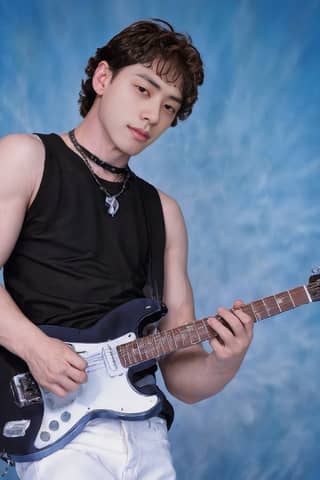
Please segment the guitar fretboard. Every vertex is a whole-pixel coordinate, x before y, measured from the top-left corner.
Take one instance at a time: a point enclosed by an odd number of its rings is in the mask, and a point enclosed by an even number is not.
[[[206,341],[219,335],[208,325],[207,318],[169,330],[142,337],[128,343],[117,346],[120,361],[125,368],[153,359],[160,358],[173,352]],[[251,303],[241,306],[240,309],[250,316],[254,322],[256,322],[276,315],[312,301],[307,286],[300,286],[295,288],[270,296],[254,301]]]

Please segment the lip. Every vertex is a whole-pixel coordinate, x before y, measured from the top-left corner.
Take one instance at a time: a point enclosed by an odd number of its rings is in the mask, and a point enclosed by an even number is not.
[[[135,128],[129,125],[128,126],[129,130],[131,131],[135,139],[139,141],[145,141],[149,139],[151,135],[142,129]]]

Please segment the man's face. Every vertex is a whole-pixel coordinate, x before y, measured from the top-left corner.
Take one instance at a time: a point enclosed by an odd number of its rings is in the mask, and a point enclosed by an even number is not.
[[[117,149],[130,156],[137,154],[153,142],[171,125],[177,114],[181,105],[182,98],[181,89],[181,79],[173,80],[176,75],[170,73],[164,78],[156,74],[156,64],[149,68],[141,64],[136,64],[122,68],[113,79],[110,72],[104,83],[104,90],[100,98],[98,113],[99,119],[107,135]]]

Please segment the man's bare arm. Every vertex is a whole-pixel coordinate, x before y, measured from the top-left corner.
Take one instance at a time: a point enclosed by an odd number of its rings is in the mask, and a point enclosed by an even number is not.
[[[23,314],[5,289],[0,287],[0,344],[13,353],[25,360],[36,380],[43,386],[60,396],[76,389],[86,378],[85,368],[87,363],[60,340],[49,338]],[[11,135],[0,140],[0,233],[0,266],[4,265],[11,253],[19,236],[26,212],[36,195],[41,181],[44,163],[44,149],[41,142],[37,137],[30,135]]]
[[[220,308],[217,313],[227,321],[233,330],[234,335],[214,317],[210,318],[209,323],[217,332],[223,341],[223,346],[216,338],[211,341],[213,352],[207,353],[201,345],[196,345],[176,352],[161,361],[160,365],[167,388],[176,397],[188,403],[192,403],[207,398],[221,390],[233,377],[239,368],[252,338],[253,325],[250,317],[240,311],[235,315],[225,308]],[[161,193],[160,195],[164,213],[166,230],[165,268],[164,301],[168,307],[168,312],[161,325],[162,330],[175,328],[177,326],[195,321],[193,295],[187,272],[187,236],[182,213],[174,200]],[[240,302],[236,302],[233,307],[238,307]]]

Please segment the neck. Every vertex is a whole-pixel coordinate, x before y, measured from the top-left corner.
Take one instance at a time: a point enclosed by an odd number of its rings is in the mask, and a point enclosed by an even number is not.
[[[97,115],[91,109],[85,118],[79,126],[75,128],[75,134],[78,141],[81,144],[87,149],[102,160],[116,167],[121,168],[127,167],[130,158],[129,155],[123,152],[113,143],[108,134],[97,119]]]

